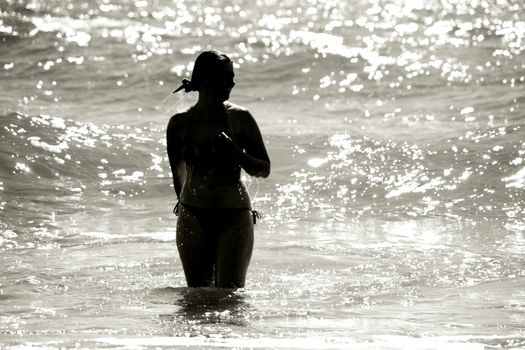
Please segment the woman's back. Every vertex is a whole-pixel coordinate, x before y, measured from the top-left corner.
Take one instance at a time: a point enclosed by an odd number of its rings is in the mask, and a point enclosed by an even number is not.
[[[239,143],[242,136],[242,130],[239,126],[239,122],[235,120],[243,109],[226,103],[224,112],[214,117],[205,116],[193,107],[186,112],[174,116],[168,131],[173,137],[178,139],[177,143],[186,166],[186,179],[181,192],[181,201],[186,204],[198,207],[227,208],[251,208],[249,195],[244,185],[241,181],[241,167],[226,140],[218,135],[224,133],[234,141]]]

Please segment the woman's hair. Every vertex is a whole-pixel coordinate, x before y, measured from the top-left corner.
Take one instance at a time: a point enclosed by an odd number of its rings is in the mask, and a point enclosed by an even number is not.
[[[183,89],[187,92],[195,91],[199,91],[202,85],[206,80],[208,78],[213,78],[218,73],[225,63],[232,63],[231,59],[226,54],[216,51],[211,50],[202,52],[196,59],[193,70],[191,80],[183,79],[182,84],[179,88],[174,91],[174,93]]]

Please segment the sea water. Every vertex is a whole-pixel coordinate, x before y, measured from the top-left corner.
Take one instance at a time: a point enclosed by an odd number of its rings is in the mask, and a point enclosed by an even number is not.
[[[318,0],[197,1],[137,0],[0,0],[0,347],[5,348],[209,348],[213,347],[307,349],[525,349],[525,6],[521,0],[368,0],[346,1]],[[175,200],[165,149],[165,129],[170,116],[195,104],[196,94],[170,94],[191,72],[196,55],[207,48],[227,52],[235,63],[236,83],[230,101],[248,107],[260,125],[272,162],[272,175],[265,181],[244,176],[255,207],[264,216],[257,222],[255,247],[244,290],[187,289],[175,243],[176,217],[171,213]]]

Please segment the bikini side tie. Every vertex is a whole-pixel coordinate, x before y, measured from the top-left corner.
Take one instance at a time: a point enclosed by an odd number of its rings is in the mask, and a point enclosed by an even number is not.
[[[251,210],[252,216],[253,224],[256,224],[257,219],[261,219],[261,214],[256,210]]]

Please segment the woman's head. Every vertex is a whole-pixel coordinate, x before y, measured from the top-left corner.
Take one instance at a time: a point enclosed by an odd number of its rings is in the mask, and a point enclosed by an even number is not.
[[[176,91],[184,88],[186,92],[195,91],[208,94],[223,101],[227,100],[232,89],[235,84],[234,80],[233,64],[230,58],[224,54],[216,51],[203,51],[197,58],[194,65],[191,81],[183,80],[183,86]]]

